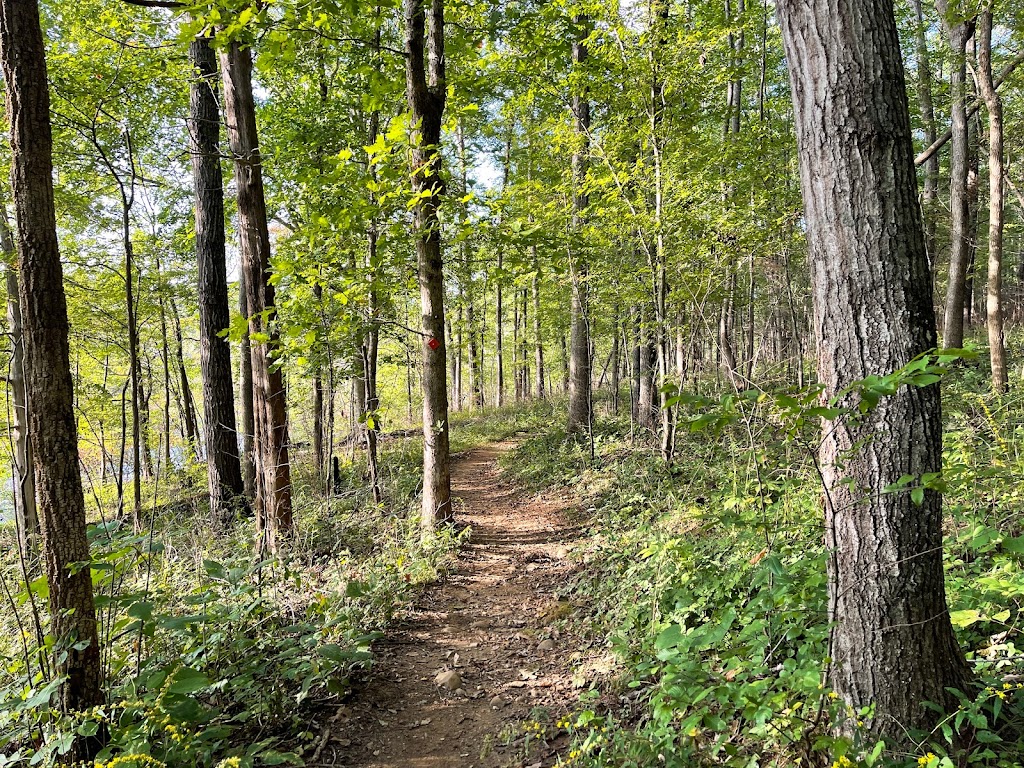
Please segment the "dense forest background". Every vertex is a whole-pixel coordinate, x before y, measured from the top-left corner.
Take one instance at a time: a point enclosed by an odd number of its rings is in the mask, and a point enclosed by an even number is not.
[[[96,765],[315,765],[325,750],[307,723],[344,699],[372,660],[371,646],[424,587],[444,575],[468,535],[452,523],[449,454],[511,436],[505,474],[524,489],[571,489],[590,537],[573,552],[579,567],[561,595],[565,623],[614,657],[614,674],[587,682],[570,710],[539,722],[534,742],[568,737],[554,760],[567,765],[1019,765],[1023,751],[1019,623],[1024,592],[1021,472],[1024,287],[1024,9],[1007,2],[896,2],[899,109],[909,108],[924,259],[907,268],[931,300],[930,338],[892,366],[830,381],[820,366],[830,352],[827,285],[884,284],[866,260],[834,274],[815,262],[800,175],[802,145],[776,4],[743,0],[625,0],[189,3],[155,0],[46,0],[41,5],[52,126],[53,198],[66,297],[73,407],[88,533],[87,553],[60,566],[92,576],[96,698],[68,699],[84,628],[60,636],[39,519],[29,424],[34,373],[26,370],[18,252],[17,186],[0,185],[0,229],[7,314],[0,346],[5,379],[0,620],[0,766],[94,760]],[[839,593],[828,594],[833,540],[821,521],[828,491],[846,483],[819,460],[837,424],[872,425],[839,454],[897,428],[884,404],[907,389],[936,392],[941,378],[944,450],[934,471],[895,471],[873,489],[935,514],[920,524],[945,540],[931,549],[897,538],[892,551],[936,554],[938,610],[964,652],[922,659],[963,671],[957,685],[916,686],[912,675],[873,682],[870,693],[828,676]],[[819,134],[834,138],[837,169],[878,137],[821,112]],[[901,332],[869,311],[852,334],[895,346]],[[816,105],[860,77],[843,68],[805,102]],[[842,172],[816,174],[805,169],[804,189],[844,183]],[[888,221],[865,216],[861,240],[882,240]],[[3,145],[0,164],[18,177],[18,145]],[[920,712],[895,728],[882,714]],[[884,536],[871,562],[887,563]]]

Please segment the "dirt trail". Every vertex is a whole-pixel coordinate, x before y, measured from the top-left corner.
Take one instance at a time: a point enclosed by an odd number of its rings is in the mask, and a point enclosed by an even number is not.
[[[513,444],[501,443],[473,450],[457,461],[453,474],[453,493],[458,498],[457,521],[473,526],[473,536],[447,580],[423,593],[411,614],[374,647],[377,659],[367,682],[340,713],[317,763],[355,768],[493,768],[550,766],[566,743],[565,735],[550,736],[546,743],[525,735],[530,723],[539,719],[554,722],[572,706],[578,692],[571,677],[583,659],[572,638],[559,634],[554,625],[572,609],[553,595],[572,570],[566,552],[579,533],[560,514],[572,501],[553,497],[532,498],[517,491],[502,480],[495,460]],[[453,692],[436,682],[439,673],[455,671],[462,682]]]

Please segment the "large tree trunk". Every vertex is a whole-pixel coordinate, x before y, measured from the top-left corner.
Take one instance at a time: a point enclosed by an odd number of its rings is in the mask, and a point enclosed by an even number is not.
[[[443,259],[438,207],[443,190],[439,144],[446,93],[443,28],[443,0],[430,0],[429,14],[424,10],[425,0],[405,0],[406,30],[405,37],[407,96],[413,124],[417,126],[412,155],[412,188],[417,200],[414,210],[419,284],[421,297],[424,355],[422,383],[423,397],[423,492],[421,512],[421,525],[424,536],[429,537],[438,525],[452,521],[448,407],[447,398]]]
[[[257,518],[262,538],[261,544],[276,552],[280,539],[290,535],[292,528],[292,505],[286,400],[282,371],[272,364],[272,353],[278,344],[278,332],[270,318],[275,308],[275,289],[270,280],[270,245],[251,77],[252,61],[251,50],[234,41],[221,55],[225,94],[224,101],[230,148],[234,158],[242,264],[241,271],[245,274],[253,390],[257,491]]]
[[[220,160],[220,115],[218,103],[218,78],[216,57],[206,37],[198,37],[190,43],[190,59],[195,70],[190,86],[190,131],[194,190],[201,372],[203,385],[204,434],[211,516],[222,523],[232,517],[235,505],[244,505],[245,488],[242,473],[236,424],[230,345],[228,339],[219,335],[230,325],[230,316],[226,264],[223,181]]]
[[[17,222],[21,306],[25,352],[28,428],[34,452],[34,470],[46,577],[49,589],[50,634],[54,639],[53,658],[56,675],[61,677],[57,707],[67,716],[104,704],[100,651],[91,570],[80,565],[91,559],[86,530],[85,504],[79,464],[77,427],[68,343],[69,325],[56,229],[53,191],[52,142],[44,42],[36,0],[1,0],[0,5],[0,53],[6,89],[12,159],[11,176]],[[91,762],[104,742],[105,728],[91,736],[75,736],[69,751],[58,759],[63,763]]]
[[[993,1],[989,0],[979,17],[979,45],[978,54],[979,84],[989,117],[989,223],[988,244],[989,248],[987,292],[986,298],[987,324],[990,352],[992,387],[997,392],[1005,392],[1008,384],[1005,344],[1003,334],[1002,275],[1004,213],[1003,175],[1004,171],[1003,142],[1003,112],[1002,101],[994,86],[991,62],[992,14]]]
[[[970,242],[968,186],[969,158],[968,117],[966,107],[966,44],[973,31],[969,25],[952,18],[947,0],[936,0],[936,7],[941,17],[953,54],[950,77],[952,136],[950,169],[951,243],[950,261],[943,327],[943,345],[948,348],[959,348],[963,345],[965,288],[970,256]]]
[[[584,212],[589,202],[585,187],[589,158],[591,114],[585,86],[578,85],[572,96],[572,111],[575,119],[576,145],[572,160],[573,194],[573,214],[572,221],[573,241],[570,245],[569,259],[571,286],[568,422],[566,432],[571,436],[590,430],[592,418],[590,318],[589,311],[588,261],[585,251],[585,245],[581,242]],[[572,59],[575,70],[580,70],[587,57],[586,40],[592,27],[586,16],[574,19],[575,34],[572,44]]]
[[[931,284],[919,209],[903,69],[891,0],[831,0],[819,3],[779,0],[778,8],[791,79],[812,276],[819,377],[827,400],[868,375],[886,376],[936,346]],[[945,597],[942,558],[942,501],[940,493],[926,488],[921,503],[915,503],[909,490],[893,494],[884,490],[908,474],[917,484],[923,475],[941,469],[942,427],[939,385],[906,386],[859,416],[854,395],[845,396],[842,404],[854,409],[840,424],[824,423],[819,457],[825,488],[826,543],[829,551],[829,620],[832,625],[830,685],[855,710],[872,705],[875,712],[864,728],[894,744],[906,743],[908,729],[930,729],[940,716],[923,704],[957,705],[948,688],[965,689],[971,677],[951,627]]]

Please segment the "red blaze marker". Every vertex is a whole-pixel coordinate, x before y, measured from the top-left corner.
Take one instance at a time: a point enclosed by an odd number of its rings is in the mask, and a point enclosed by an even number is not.
[[[441,342],[436,338],[431,337],[427,343],[431,350],[435,351],[441,346]]]

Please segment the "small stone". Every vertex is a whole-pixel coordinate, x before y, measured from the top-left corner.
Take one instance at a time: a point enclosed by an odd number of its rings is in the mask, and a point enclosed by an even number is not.
[[[454,692],[462,687],[462,679],[460,674],[454,670],[443,670],[436,675],[433,682],[438,686]]]

